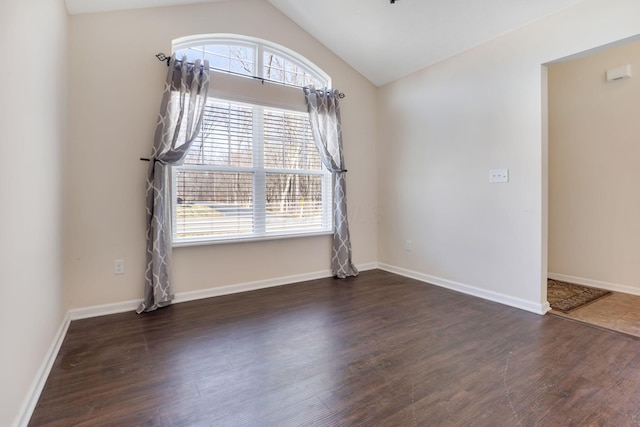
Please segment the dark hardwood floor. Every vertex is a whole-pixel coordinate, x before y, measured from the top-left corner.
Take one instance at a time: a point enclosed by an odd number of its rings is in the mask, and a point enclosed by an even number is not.
[[[364,272],[358,277],[340,281],[328,279],[179,304],[143,315],[126,313],[72,322],[29,425],[82,426],[573,426],[640,426],[640,340],[553,316],[540,316],[377,270]]]

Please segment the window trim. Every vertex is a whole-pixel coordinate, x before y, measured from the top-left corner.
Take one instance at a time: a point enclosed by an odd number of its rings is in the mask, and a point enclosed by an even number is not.
[[[172,247],[189,247],[215,245],[219,245],[239,243],[260,242],[277,240],[309,237],[322,236],[330,236],[334,234],[334,230],[328,231],[322,230],[324,231],[300,233],[284,233],[276,235],[270,235],[258,237],[253,236],[230,238],[220,238],[215,240],[211,239],[198,239],[175,241],[172,242]]]

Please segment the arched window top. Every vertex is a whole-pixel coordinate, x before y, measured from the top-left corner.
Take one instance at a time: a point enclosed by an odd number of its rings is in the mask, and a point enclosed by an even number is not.
[[[290,86],[301,87],[312,85],[319,88],[332,86],[329,76],[310,61],[290,49],[268,41],[251,37],[232,34],[209,34],[204,35],[184,37],[173,41],[173,51],[179,57],[185,54],[191,59],[208,59],[212,70],[225,73],[250,77],[255,77]]]

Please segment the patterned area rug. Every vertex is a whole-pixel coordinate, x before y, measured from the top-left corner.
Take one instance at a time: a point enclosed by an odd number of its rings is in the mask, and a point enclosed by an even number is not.
[[[585,305],[607,295],[612,293],[609,291],[601,290],[571,283],[548,279],[547,286],[547,299],[552,309],[559,310],[563,312],[568,312]]]

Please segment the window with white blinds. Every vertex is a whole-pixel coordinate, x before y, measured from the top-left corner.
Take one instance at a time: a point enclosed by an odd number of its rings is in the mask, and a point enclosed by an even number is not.
[[[213,99],[208,101],[201,132],[192,145],[183,165],[173,168],[174,244],[243,239],[254,239],[327,232],[332,231],[331,210],[331,176],[322,165],[312,136],[307,114],[298,112]]]
[[[302,86],[328,87],[331,83],[329,76],[308,60],[290,49],[265,40],[232,34],[216,34],[185,37],[173,41],[173,51],[179,57],[186,55],[188,60],[207,59],[212,70],[207,104],[201,131],[191,147],[182,166],[172,168],[173,229],[173,246],[332,233],[332,176],[322,165],[311,132]]]

